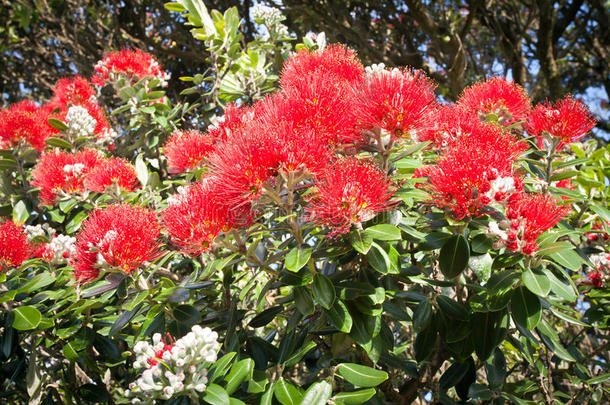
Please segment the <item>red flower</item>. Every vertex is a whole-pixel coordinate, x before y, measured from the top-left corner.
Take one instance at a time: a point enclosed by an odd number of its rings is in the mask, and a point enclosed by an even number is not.
[[[395,190],[391,183],[384,173],[371,162],[352,158],[342,158],[332,164],[319,176],[315,180],[316,189],[309,198],[308,219],[331,229],[331,236],[347,233],[350,229],[352,224],[359,224],[372,218],[379,212],[390,210],[396,203],[392,198]]]
[[[27,259],[32,257],[34,248],[28,242],[26,233],[21,226],[17,226],[11,221],[4,219],[0,219],[0,271],[11,268],[17,267]]]
[[[180,173],[189,171],[199,166],[208,155],[214,151],[215,142],[213,137],[208,134],[202,134],[198,131],[175,131],[169,138],[164,147],[163,151],[168,163],[170,173]]]
[[[526,91],[520,86],[503,78],[494,77],[484,82],[475,84],[465,89],[458,101],[457,106],[471,113],[479,116],[482,121],[489,121],[490,114],[495,114],[499,124],[506,126],[526,119],[531,109],[531,104]]]
[[[587,277],[589,279],[589,283],[593,286],[597,288],[601,288],[602,286],[602,276],[600,272],[596,271],[595,271],[588,274]]]
[[[11,148],[17,145],[21,142],[28,144],[40,152],[44,149],[46,139],[60,132],[48,124],[48,118],[52,117],[51,109],[47,107],[38,107],[33,101],[25,100],[17,103],[13,104],[7,108],[0,110],[0,149],[6,149]]]
[[[429,203],[443,209],[450,211],[455,218],[460,220],[466,217],[476,217],[486,214],[485,208],[494,201],[500,202],[508,198],[511,193],[522,188],[522,183],[519,177],[514,175],[513,166],[516,159],[526,146],[523,142],[519,142],[509,132],[503,132],[497,127],[485,124],[472,125],[469,132],[462,133],[451,143],[438,160],[436,165],[427,169],[428,183],[424,183],[420,187],[429,192],[432,197]]]
[[[145,78],[153,79],[155,78],[160,80],[160,85],[166,86],[169,75],[161,69],[160,65],[154,57],[150,54],[137,49],[133,50],[124,49],[117,52],[111,52],[105,55],[103,59],[98,62],[95,67],[95,74],[92,78],[92,82],[99,86],[103,86],[108,82],[112,82],[118,79],[119,77],[128,80],[129,84],[134,84],[138,81]]]
[[[88,172],[84,184],[85,188],[95,192],[104,193],[108,187],[115,187],[123,191],[130,192],[135,190],[138,183],[136,171],[134,167],[124,159],[118,158],[108,158],[100,161]]]
[[[77,75],[71,78],[63,78],[58,81],[53,89],[54,96],[50,103],[53,108],[67,109],[70,105],[77,105],[84,106],[95,102],[96,91],[88,80],[79,75]]]
[[[336,43],[327,47],[322,50],[311,52],[305,49],[301,50],[294,56],[287,61],[281,74],[280,83],[284,90],[294,87],[299,88],[303,85],[302,79],[319,72],[323,75],[332,78],[332,80],[343,82],[350,85],[356,85],[361,82],[364,72],[364,68],[352,50]]]
[[[510,250],[516,251],[520,249],[525,255],[532,255],[538,248],[536,240],[541,234],[552,227],[560,221],[570,210],[569,206],[558,206],[555,199],[551,196],[546,194],[530,194],[523,192],[515,194],[509,198],[506,213],[506,217],[510,222],[510,231],[508,234],[508,239],[501,238]],[[510,240],[511,233],[514,237]]]
[[[560,139],[562,143],[568,143],[576,141],[582,137],[598,123],[592,116],[587,106],[580,101],[568,96],[553,105],[549,103],[539,104],[534,108],[529,118],[527,125],[527,130],[530,135],[538,138],[539,145],[541,149],[547,149],[543,142],[554,142],[547,137]]]
[[[354,108],[357,123],[362,129],[371,130],[378,128],[397,138],[413,136],[418,136],[414,132],[423,122],[435,100],[434,91],[435,86],[424,74],[418,71],[409,69],[401,70],[395,69],[391,71],[387,70],[373,71],[365,80],[359,89]]]
[[[71,260],[75,277],[80,282],[89,282],[97,278],[103,270],[118,270],[129,274],[139,267],[146,261],[155,260],[159,255],[158,249],[159,245],[160,227],[155,213],[145,208],[121,204],[115,204],[102,209],[95,210],[83,224],[77,236],[76,252]]]
[[[262,104],[257,115],[263,122],[284,121],[290,121],[301,137],[310,136],[312,142],[321,142],[333,146],[360,142],[360,134],[355,131],[355,123],[352,111],[355,102],[353,88],[345,83],[338,80],[333,76],[325,74],[321,69],[308,75],[293,79],[291,86],[285,89],[283,94],[277,94],[268,98]]]
[[[53,205],[58,195],[65,194],[79,193],[84,191],[83,183],[87,174],[98,162],[101,158],[97,151],[87,150],[74,154],[64,152],[56,150],[47,153],[42,156],[32,172],[32,186],[41,188],[40,193],[41,200],[44,204]]]
[[[249,107],[239,106],[239,107],[234,104],[227,104],[223,117],[216,124],[209,127],[207,131],[208,135],[216,142],[223,142],[233,136],[241,133],[244,129],[247,123],[251,122],[254,117],[254,109]]]
[[[239,211],[232,211],[223,199],[218,191],[224,186],[213,178],[207,178],[195,184],[182,188],[178,194],[173,196],[168,200],[169,206],[163,211],[162,221],[170,236],[170,240],[188,254],[197,255],[211,247],[213,241],[218,234],[244,224],[249,221],[249,211],[247,207]]]

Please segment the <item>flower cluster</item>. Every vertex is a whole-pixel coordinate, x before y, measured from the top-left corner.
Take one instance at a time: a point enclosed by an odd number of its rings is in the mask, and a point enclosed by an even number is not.
[[[592,116],[588,108],[580,101],[569,96],[554,104],[544,103],[537,105],[532,112],[527,123],[527,130],[530,135],[537,138],[540,149],[553,153],[559,147],[563,144],[571,143],[581,138],[596,125],[597,121]]]
[[[32,186],[40,188],[40,197],[42,202],[49,205],[53,205],[59,200],[70,198],[86,191],[103,192],[109,187],[113,187],[113,191],[119,192],[123,191],[132,192],[137,186],[137,175],[134,167],[123,159],[115,158],[106,158],[96,151],[89,149],[83,151],[73,154],[56,150],[46,153],[42,156],[32,172]]]
[[[498,238],[498,242],[511,251],[520,251],[526,255],[533,255],[538,249],[536,240],[542,233],[556,224],[568,213],[569,207],[557,205],[554,198],[545,194],[531,194],[523,192],[514,194],[508,199],[508,205],[506,211],[506,220],[499,223],[492,220],[489,224],[488,233]]]
[[[207,368],[216,361],[220,346],[217,340],[219,335],[210,329],[194,325],[191,331],[181,338],[173,341],[169,334],[164,340],[159,333],[153,334],[153,344],[143,341],[137,342],[133,349],[136,356],[136,360],[133,365],[135,369],[144,370],[139,378],[134,382],[130,384],[130,390],[126,392],[126,397],[133,397],[132,403],[156,403],[156,400],[186,395],[196,399],[199,393],[206,391],[207,377]]]
[[[56,135],[59,131],[55,129],[48,124],[48,118],[53,118],[52,109],[47,106],[38,106],[32,101],[24,100],[0,110],[0,149],[6,149],[13,148],[19,145],[28,145],[39,151],[43,150],[45,146],[45,140],[50,137]]]
[[[164,154],[167,160],[170,173],[180,173],[189,171],[199,167],[204,159],[214,150],[215,138],[208,133],[204,134],[198,131],[175,131],[168,139],[163,149]]]
[[[33,255],[34,248],[28,240],[28,234],[22,227],[17,225],[13,222],[4,219],[0,219],[0,271],[19,266],[27,259]]]
[[[121,204],[115,204],[102,209],[95,210],[84,223],[77,236],[76,251],[71,261],[76,279],[81,282],[87,282],[96,279],[105,271],[120,271],[129,274],[146,262],[158,257],[160,229],[155,213],[145,208]]]
[[[337,161],[328,167],[315,181],[316,190],[310,195],[308,209],[309,219],[317,223],[326,225],[332,229],[331,235],[336,235],[348,232],[353,224],[361,227],[361,223],[373,218],[379,212],[388,210],[397,203],[391,199],[394,191],[389,179],[371,162],[359,160],[355,158],[345,158]]]
[[[131,85],[141,80],[146,80],[146,87],[154,87],[159,86],[166,87],[170,77],[169,73],[165,72],[155,58],[150,54],[137,49],[135,50],[124,49],[117,52],[111,52],[105,55],[103,59],[98,62],[94,68],[95,74],[92,79],[93,83],[99,86],[103,86],[109,83],[113,84],[119,84],[122,80]],[[157,84],[152,85],[153,79]]]

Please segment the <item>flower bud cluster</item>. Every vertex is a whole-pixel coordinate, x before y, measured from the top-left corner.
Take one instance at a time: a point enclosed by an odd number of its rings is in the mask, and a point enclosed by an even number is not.
[[[207,367],[217,359],[217,353],[220,348],[217,338],[218,334],[209,328],[202,328],[195,324],[190,332],[174,342],[169,335],[164,340],[158,332],[153,337],[153,345],[145,341],[138,342],[133,348],[136,358],[133,368],[140,369],[145,368],[140,377],[134,382],[130,384],[130,390],[126,391],[127,397],[133,397],[132,403],[156,403],[156,399],[168,399],[173,396],[186,395],[197,398],[199,392],[205,391],[207,382]]]
[[[78,105],[73,105],[68,110],[65,119],[69,128],[68,131],[69,135],[75,139],[78,138],[91,136],[95,131],[97,120],[91,116],[86,108]]]

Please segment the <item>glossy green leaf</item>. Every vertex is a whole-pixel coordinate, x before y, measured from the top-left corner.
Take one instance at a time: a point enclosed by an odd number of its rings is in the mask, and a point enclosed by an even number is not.
[[[441,249],[439,256],[439,264],[441,271],[446,278],[452,279],[458,276],[467,266],[470,256],[468,243],[462,235],[455,235],[445,242],[445,243]]]
[[[242,382],[251,379],[254,368],[254,360],[247,358],[249,359],[244,359],[234,364],[231,368],[231,370],[225,379],[226,382],[225,387],[226,392],[230,395],[237,389]]]
[[[336,297],[336,294],[334,286],[331,280],[327,277],[319,273],[314,275],[312,287],[313,294],[314,298],[320,305],[326,309],[330,309],[332,307]]]
[[[332,307],[327,311],[328,316],[330,321],[336,328],[342,332],[347,333],[351,332],[352,326],[352,318],[347,308],[344,303],[340,300],[336,300]]]
[[[314,405],[326,405],[332,394],[332,386],[326,381],[319,381],[312,384],[307,390],[302,400],[301,404]]]
[[[282,377],[278,380],[275,383],[274,391],[275,397],[282,405],[298,405],[302,403],[303,396],[299,390],[296,386],[288,382]]]
[[[432,319],[432,305],[427,299],[419,303],[413,315],[413,327],[415,332],[418,333],[425,329],[430,323]]]
[[[307,316],[312,314],[315,310],[315,305],[312,297],[310,292],[307,288],[303,287],[294,287],[293,291],[296,307],[303,316]]]
[[[389,255],[381,246],[374,242],[373,242],[369,251],[366,256],[369,263],[374,269],[383,274],[394,272]]]
[[[551,283],[548,277],[544,272],[539,269],[529,269],[523,272],[522,277],[523,284],[532,292],[537,295],[543,297],[547,296],[551,289]]]
[[[351,363],[342,363],[337,366],[336,373],[355,386],[360,387],[375,387],[388,379],[388,374],[384,371],[375,369],[367,366]]]
[[[194,307],[190,305],[179,305],[174,308],[173,313],[175,319],[179,322],[185,324],[193,324],[198,322],[201,318],[199,311]]]
[[[380,224],[368,228],[363,232],[369,235],[374,239],[384,241],[401,240],[401,232],[399,228],[393,225],[389,224]]]
[[[39,310],[32,306],[21,306],[13,310],[14,317],[12,327],[18,330],[30,330],[36,328],[41,321],[42,315]]]
[[[375,388],[370,388],[349,392],[342,392],[334,395],[333,400],[337,403],[342,403],[346,405],[358,405],[363,403],[367,401],[374,396],[376,392]]]
[[[536,327],[541,317],[541,307],[540,298],[531,292],[524,286],[519,286],[514,292],[511,299],[511,313],[513,318],[516,323],[525,329],[530,330]]]
[[[578,271],[584,262],[582,258],[573,250],[563,250],[557,252],[551,253],[547,256],[560,265],[574,271]]]
[[[297,272],[306,265],[310,258],[311,258],[312,250],[310,247],[300,247],[302,248],[294,247],[286,256],[285,261],[285,265],[287,269],[293,272]]]
[[[467,308],[450,298],[444,295],[439,295],[436,299],[438,305],[442,312],[449,317],[452,318],[463,321],[469,320],[469,312]]]
[[[203,401],[211,405],[226,405],[230,403],[229,395],[223,388],[216,384],[209,384],[204,392]]]
[[[350,233],[350,242],[353,248],[360,253],[367,254],[369,251],[373,242],[373,239],[371,235],[359,230],[355,230]]]
[[[24,201],[20,200],[14,205],[13,210],[12,217],[13,215],[13,221],[16,223],[22,224],[26,222],[30,215],[29,211]]]
[[[47,121],[50,126],[60,131],[64,131],[70,128],[62,121],[55,118],[48,118]],[[54,138],[57,139],[59,138]]]

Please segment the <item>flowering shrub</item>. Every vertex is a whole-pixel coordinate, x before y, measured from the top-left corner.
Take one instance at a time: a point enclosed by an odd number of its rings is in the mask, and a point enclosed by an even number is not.
[[[257,4],[253,11],[255,21],[266,28],[244,49],[236,10],[209,13],[200,1],[179,1],[166,7],[183,15],[210,54],[208,74],[182,79],[195,85],[184,92],[208,103],[166,99],[163,90],[170,75],[144,50],[111,51],[96,65],[93,77],[60,78],[47,105],[23,101],[0,111],[2,215],[0,222],[0,345],[2,394],[13,403],[199,403],[328,404],[440,402],[608,402],[606,331],[610,320],[608,282],[610,266],[608,193],[610,150],[585,139],[596,122],[585,105],[574,97],[535,105],[521,86],[499,77],[469,86],[454,104],[436,97],[434,81],[412,68],[364,67],[354,52],[341,44],[326,45],[323,34],[296,46],[298,52],[289,54],[288,35],[280,11]],[[273,54],[286,56],[280,70],[264,60]]]

